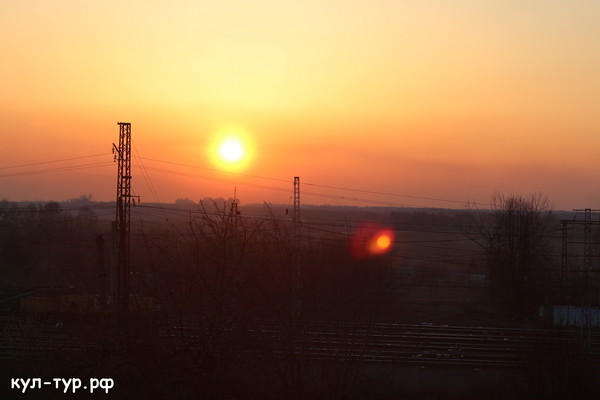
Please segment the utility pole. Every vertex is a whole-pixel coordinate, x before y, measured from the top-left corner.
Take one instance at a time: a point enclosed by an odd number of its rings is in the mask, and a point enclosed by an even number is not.
[[[238,221],[240,213],[238,210],[237,191],[238,189],[234,190],[234,195],[233,200],[230,206],[229,216],[228,221],[228,228],[226,232],[226,236],[229,236],[230,248],[230,266],[233,270],[235,266],[236,257],[237,253],[237,243]]]
[[[231,229],[233,233],[234,237],[235,237],[237,230],[237,225],[239,213],[237,200],[234,198],[233,202],[231,204],[230,215],[230,219]]]
[[[568,225],[569,221],[565,220],[561,220],[562,228],[562,241],[561,264],[560,297],[560,301],[562,306],[568,305],[570,296],[568,292],[569,281],[568,272]]]
[[[116,247],[117,253],[116,261],[117,281],[116,299],[113,297],[113,307],[115,307],[118,325],[121,330],[124,327],[128,313],[129,303],[130,248],[130,227],[131,195],[131,123],[118,122],[119,128],[119,143],[118,148],[113,142],[113,150],[114,158],[118,163],[117,191],[116,204],[116,229],[117,243]]]
[[[299,262],[300,240],[300,177],[294,177],[293,188],[293,212],[292,217],[293,245],[293,265],[292,276],[293,290],[292,296],[293,302],[293,312],[296,317],[300,316],[302,310],[301,283],[301,274]]]
[[[231,204],[229,214],[227,225],[226,224],[225,236],[227,243],[226,247],[224,248],[225,254],[224,253],[226,272],[227,276],[233,281],[236,280],[236,272],[238,260],[238,244],[237,240],[238,232],[238,223],[239,215],[237,199],[235,195]],[[236,299],[235,292],[231,292],[229,306],[231,307],[230,316],[233,317],[236,307]]]
[[[237,199],[236,201],[235,197],[232,203],[231,202],[229,217],[228,225],[226,233],[226,237],[228,237],[229,247],[229,267],[232,272],[235,268],[237,256],[237,246],[238,224],[239,215]]]

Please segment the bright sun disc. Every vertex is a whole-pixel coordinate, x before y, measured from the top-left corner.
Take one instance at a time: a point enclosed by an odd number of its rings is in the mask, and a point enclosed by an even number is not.
[[[226,126],[215,133],[208,147],[208,154],[213,163],[217,168],[229,171],[239,171],[245,169],[253,159],[253,148],[251,138],[244,129],[238,126]]]
[[[244,150],[242,144],[238,141],[234,139],[229,139],[223,143],[220,147],[219,152],[220,156],[225,160],[229,162],[234,162],[240,160],[244,154]]]

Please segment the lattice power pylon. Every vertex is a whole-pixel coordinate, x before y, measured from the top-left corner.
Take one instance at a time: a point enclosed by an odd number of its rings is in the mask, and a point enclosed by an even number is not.
[[[119,128],[119,143],[118,148],[113,142],[113,152],[118,165],[116,208],[117,263],[116,267],[117,273],[117,282],[116,299],[113,299],[113,303],[116,307],[116,311],[120,321],[123,322],[123,318],[127,315],[129,306],[129,286],[130,264],[130,230],[131,196],[131,124],[123,122],[118,122]]]
[[[300,178],[295,176],[293,186],[294,190],[293,195],[292,234],[293,232],[293,255],[292,286],[293,312],[296,317],[300,316],[302,308],[301,283],[301,271],[299,259],[300,243]]]

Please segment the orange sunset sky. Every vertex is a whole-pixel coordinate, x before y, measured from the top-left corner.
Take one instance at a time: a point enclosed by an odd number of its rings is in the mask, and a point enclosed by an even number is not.
[[[94,200],[113,200],[116,194],[116,167],[110,153],[113,142],[118,142],[118,121],[131,122],[134,147],[132,190],[146,202],[171,202],[178,198],[232,197],[235,188],[242,203],[261,202],[290,203],[293,176],[301,176],[303,203],[332,204],[398,205],[461,208],[469,201],[487,203],[494,192],[529,194],[540,191],[549,195],[556,208],[600,208],[600,161],[600,3],[596,0],[509,0],[329,1],[325,0],[183,1],[21,1],[0,1],[0,135],[0,197],[12,200],[63,200],[91,193]],[[215,160],[215,140],[227,130],[245,137],[245,165],[231,167]]]

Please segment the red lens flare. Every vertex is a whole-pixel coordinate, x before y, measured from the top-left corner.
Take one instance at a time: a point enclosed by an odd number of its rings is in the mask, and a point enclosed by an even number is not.
[[[394,239],[394,231],[391,229],[375,222],[364,222],[352,234],[350,240],[350,254],[356,259],[363,259],[369,257],[381,255],[390,251],[393,245]]]

